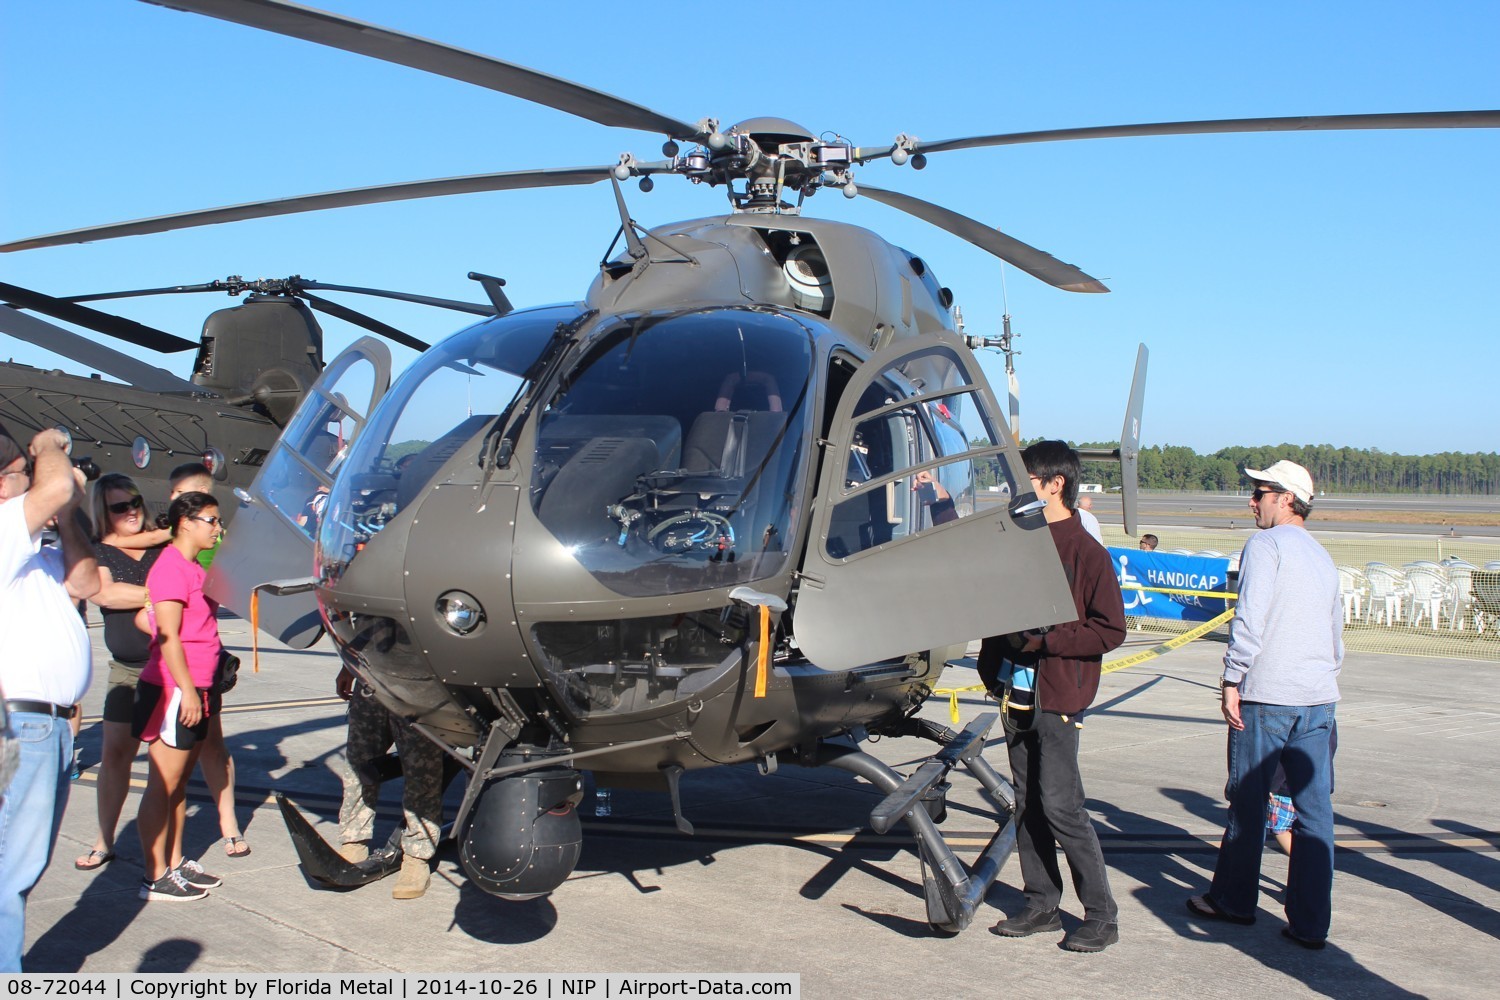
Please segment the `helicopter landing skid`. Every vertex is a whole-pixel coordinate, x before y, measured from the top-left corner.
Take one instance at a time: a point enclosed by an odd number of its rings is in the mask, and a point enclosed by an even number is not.
[[[1017,844],[1014,789],[982,756],[986,735],[999,716],[989,712],[974,719],[962,732],[951,736],[940,751],[905,778],[875,757],[852,746],[825,744],[822,763],[844,769],[868,780],[887,795],[871,814],[871,826],[878,834],[885,834],[898,820],[904,820],[918,845],[929,925],[942,932],[957,934],[970,924],[982,900]],[[932,807],[948,773],[961,762],[981,784],[1004,815],[1000,827],[971,870],[955,856],[939,831],[931,813],[941,811],[941,799]]]
[[[399,846],[400,828],[388,843],[371,853],[366,860],[356,864],[346,861],[313,827],[283,792],[276,792],[275,797],[297,853],[304,874],[321,887],[340,890],[356,888],[384,878],[401,868],[403,854]]]

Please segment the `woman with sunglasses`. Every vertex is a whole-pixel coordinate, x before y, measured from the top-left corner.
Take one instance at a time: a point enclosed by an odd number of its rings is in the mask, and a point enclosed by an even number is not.
[[[148,743],[149,775],[137,816],[146,873],[138,897],[148,901],[191,901],[203,898],[222,881],[183,855],[186,783],[208,732],[210,716],[219,713],[218,698],[210,694],[221,648],[217,630],[217,603],[202,592],[206,574],[196,557],[217,542],[221,530],[217,501],[208,493],[188,492],[173,501],[167,514],[172,537],[147,576],[155,632],[136,692],[133,734]]]
[[[165,542],[170,533],[157,531],[147,520],[145,503],[135,483],[128,476],[112,473],[101,477],[94,486],[91,509],[96,537],[95,554],[99,569],[100,590],[92,599],[102,613],[105,643],[111,656],[108,684],[103,711],[103,739],[96,794],[99,829],[93,849],[73,863],[78,870],[93,871],[113,860],[115,832],[129,785],[129,771],[140,744],[131,735],[136,685],[150,652],[150,640],[134,624],[136,612],[146,604],[146,577],[162,549],[143,547],[159,534]]]

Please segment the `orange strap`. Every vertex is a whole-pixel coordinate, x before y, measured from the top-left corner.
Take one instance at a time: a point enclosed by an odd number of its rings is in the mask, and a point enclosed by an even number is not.
[[[258,650],[258,630],[259,589],[253,589],[250,598],[250,616],[252,647],[252,664],[254,673],[259,673]]]
[[[769,607],[762,605],[760,609],[760,621],[757,670],[753,698],[765,698],[767,687],[770,652],[770,624],[771,612]]]

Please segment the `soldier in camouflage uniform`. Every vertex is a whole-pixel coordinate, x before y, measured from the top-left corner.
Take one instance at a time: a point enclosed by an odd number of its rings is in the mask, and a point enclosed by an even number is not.
[[[392,893],[394,899],[412,899],[424,895],[430,880],[430,864],[440,837],[444,770],[443,750],[389,712],[347,667],[340,672],[336,687],[339,696],[349,702],[344,796],[340,812],[340,855],[354,864],[367,859],[381,784],[375,763],[395,743],[402,766],[404,829],[401,845],[403,853],[402,866]]]

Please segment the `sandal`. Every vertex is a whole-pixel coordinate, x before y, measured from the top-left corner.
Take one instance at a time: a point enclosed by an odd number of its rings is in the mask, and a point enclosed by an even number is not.
[[[93,849],[81,859],[75,860],[74,865],[75,869],[82,871],[93,871],[114,860],[117,855],[112,851]]]
[[[1253,925],[1257,919],[1253,916],[1243,917],[1229,913],[1221,908],[1211,896],[1206,894],[1190,897],[1186,901],[1187,908],[1193,915],[1206,919],[1220,920],[1243,926]]]
[[[243,857],[251,854],[251,848],[242,837],[223,837],[225,854],[229,857]]]

